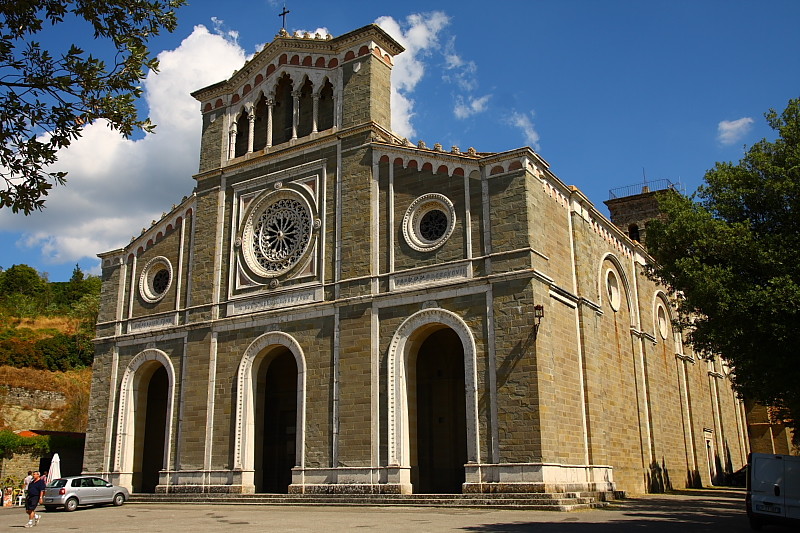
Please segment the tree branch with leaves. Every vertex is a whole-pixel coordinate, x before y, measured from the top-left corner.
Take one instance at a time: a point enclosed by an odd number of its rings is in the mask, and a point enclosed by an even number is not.
[[[185,0],[5,0],[0,9],[0,207],[27,214],[44,208],[46,197],[54,185],[65,185],[67,172],[51,169],[58,159],[58,152],[80,137],[84,127],[98,120],[105,120],[109,127],[128,137],[138,130],[149,132],[155,128],[149,119],[140,117],[135,104],[142,91],[140,83],[148,70],[158,71],[158,60],[150,55],[147,42],[163,30],[173,32],[177,25],[175,9],[185,4]],[[103,54],[114,58],[109,63],[71,43],[56,51],[41,45],[38,38],[51,27],[76,20],[86,23]]]

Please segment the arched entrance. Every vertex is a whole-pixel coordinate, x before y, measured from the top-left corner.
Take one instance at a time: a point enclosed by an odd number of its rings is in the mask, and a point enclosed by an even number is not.
[[[135,426],[134,431],[134,450],[132,480],[133,492],[154,493],[159,480],[159,471],[163,468],[165,437],[166,431],[169,384],[168,373],[164,366],[153,362],[142,369],[134,401]]]
[[[237,375],[237,392],[234,455],[234,468],[242,470],[242,487],[245,492],[287,491],[291,467],[304,468],[305,435],[304,430],[305,416],[306,364],[302,348],[292,336],[282,332],[269,332],[255,339],[245,351]],[[282,443],[286,448],[283,463],[278,462],[277,447]],[[292,431],[295,439],[292,443],[287,442]],[[290,388],[294,393],[294,404],[290,398]],[[269,472],[283,472],[282,478]]]
[[[416,354],[412,354],[414,373],[408,384],[409,392],[410,429],[416,433],[411,439],[411,473],[414,493],[461,493],[465,477],[464,465],[467,461],[467,441],[464,369],[464,349],[458,336],[452,329],[444,328],[433,332],[421,343]]]
[[[156,349],[146,349],[135,356],[123,372],[119,392],[119,405],[114,460],[112,470],[114,474],[112,481],[134,492],[155,492],[160,470],[170,470],[168,449],[171,443],[173,403],[175,384],[175,372],[169,357],[163,351]]]
[[[295,359],[290,350],[282,345],[273,348],[261,359],[255,374],[255,440],[254,471],[256,492],[277,493],[287,493],[292,479],[292,468],[296,466],[297,448],[297,383],[298,371]]]
[[[400,492],[443,491],[461,493],[463,488],[455,485],[464,482],[466,463],[481,464],[478,410],[476,358],[476,343],[470,328],[456,313],[436,307],[421,310],[408,317],[397,329],[389,346],[387,376],[388,425],[388,464],[397,470],[390,477],[390,483],[397,483]],[[425,476],[437,476],[426,466],[432,462],[437,463],[438,467],[451,470],[446,489]],[[445,443],[441,458],[433,448],[438,445],[440,433],[453,442]],[[442,399],[425,391],[432,390],[449,399],[441,405]],[[441,417],[443,430],[433,430],[430,424],[440,424]]]

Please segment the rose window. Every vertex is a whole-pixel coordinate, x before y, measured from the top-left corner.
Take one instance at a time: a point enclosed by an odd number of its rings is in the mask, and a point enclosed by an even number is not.
[[[265,277],[275,277],[287,272],[302,260],[311,240],[313,221],[309,206],[299,195],[290,191],[282,191],[268,196],[256,205],[247,220],[242,240],[245,261],[254,272]]]

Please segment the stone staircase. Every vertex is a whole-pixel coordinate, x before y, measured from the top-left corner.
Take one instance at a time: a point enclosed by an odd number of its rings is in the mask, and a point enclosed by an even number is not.
[[[569,511],[588,509],[607,506],[609,501],[623,495],[607,492],[567,492],[563,493],[508,493],[486,494],[228,494],[212,493],[132,494],[128,504],[165,504],[170,503],[193,504],[262,505],[374,506],[395,506],[499,509]]]

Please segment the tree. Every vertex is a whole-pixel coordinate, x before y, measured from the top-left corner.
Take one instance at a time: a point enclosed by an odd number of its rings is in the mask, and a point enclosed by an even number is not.
[[[47,283],[37,271],[28,265],[21,264],[19,265],[14,265],[4,272],[0,285],[0,298],[9,296],[16,293],[22,294],[33,297],[37,296],[43,292],[47,288]]]
[[[652,274],[677,292],[682,325],[688,333],[688,340],[700,354],[720,354],[734,371],[734,383],[738,391],[749,399],[786,408],[794,421],[796,438],[800,436],[800,366],[796,344],[800,330],[800,102],[799,98],[791,100],[782,114],[771,109],[764,117],[778,136],[773,142],[763,139],[752,146],[738,163],[718,163],[705,174],[705,184],[690,198],[674,194],[664,195],[660,205],[667,218],[651,222],[647,229],[647,248],[657,262],[651,268]]]
[[[141,94],[140,81],[145,77],[145,69],[157,70],[158,61],[150,56],[146,43],[163,29],[172,32],[177,24],[174,10],[187,0],[6,0],[0,7],[0,177],[0,206],[28,214],[44,207],[45,197],[53,186],[65,184],[66,172],[48,169],[57,159],[57,152],[81,136],[82,128],[103,118],[110,127],[128,137],[136,130],[152,131],[154,125],[147,119],[140,119],[134,101]],[[37,41],[56,25],[76,21],[89,24],[86,31],[114,46],[105,51],[112,59],[110,64],[72,44],[51,52]]]

